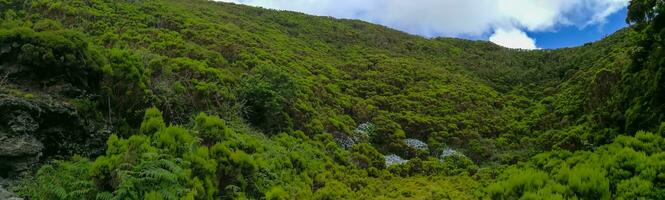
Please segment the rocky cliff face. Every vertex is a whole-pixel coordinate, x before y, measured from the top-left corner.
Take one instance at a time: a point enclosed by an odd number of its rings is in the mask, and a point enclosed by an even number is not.
[[[81,117],[74,107],[61,100],[55,100],[47,95],[27,98],[13,95],[0,93],[0,141],[0,177],[11,178],[19,176],[43,158],[56,155],[62,155],[81,154],[86,155],[98,153],[93,150],[100,147],[104,144],[98,135],[104,134],[97,125]]]
[[[5,200],[22,200],[22,198],[17,197],[17,195],[5,189],[0,185],[0,199]]]
[[[102,64],[101,56],[90,47],[86,38],[77,32],[49,30],[36,31],[26,27],[5,27],[0,35],[0,178],[12,178],[20,175],[36,163],[51,156],[68,156],[73,154],[88,155],[99,154],[96,150],[103,146],[105,138],[102,128],[94,110],[95,104],[85,104],[98,89],[101,75],[99,69]]]

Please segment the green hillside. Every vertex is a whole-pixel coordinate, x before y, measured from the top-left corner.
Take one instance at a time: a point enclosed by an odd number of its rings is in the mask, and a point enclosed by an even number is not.
[[[0,199],[3,187],[25,199],[520,199],[665,199],[665,188],[665,42],[664,3],[660,0],[631,0],[627,21],[633,25],[599,41],[578,47],[553,50],[512,50],[487,42],[445,38],[428,39],[357,20],[344,20],[202,0],[0,0],[0,175]]]

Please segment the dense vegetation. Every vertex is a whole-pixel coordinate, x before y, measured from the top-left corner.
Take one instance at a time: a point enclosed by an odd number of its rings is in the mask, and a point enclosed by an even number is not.
[[[0,144],[17,144],[0,147],[0,178],[23,178],[11,188],[20,196],[32,199],[397,199],[665,199],[665,67],[665,19],[659,14],[665,10],[662,0],[632,0],[627,20],[632,26],[594,43],[575,48],[528,51],[503,48],[487,42],[442,38],[427,39],[356,20],[343,20],[208,1],[154,0],[129,1],[91,0],[0,0],[0,129]]]

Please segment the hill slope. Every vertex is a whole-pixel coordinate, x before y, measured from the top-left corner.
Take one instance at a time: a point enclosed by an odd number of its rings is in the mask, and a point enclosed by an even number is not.
[[[39,160],[64,159],[44,166],[18,189],[19,194],[38,199],[184,197],[196,199],[222,198],[442,198],[465,199],[502,196],[498,186],[483,190],[506,167],[545,151],[593,150],[626,133],[631,135],[640,130],[658,132],[663,116],[661,64],[634,62],[636,50],[649,40],[648,33],[657,29],[659,22],[644,21],[636,28],[625,29],[596,43],[570,49],[527,51],[506,49],[490,43],[446,38],[426,39],[360,21],[344,20],[205,1],[150,0],[146,1],[49,1],[10,1],[0,2],[3,19],[0,32],[0,73],[6,75],[0,81],[0,109],[7,113],[0,120],[1,144],[13,144],[0,156],[4,179],[30,174],[29,167]],[[615,184],[624,179],[603,180],[609,185],[598,190],[603,194],[618,194]],[[554,195],[586,197],[573,186]],[[657,58],[657,53],[642,47],[642,54]],[[644,88],[644,96],[635,100],[630,95],[642,95],[634,88]],[[652,178],[652,187],[662,188],[660,179]],[[660,149],[648,151],[657,161]],[[393,164],[401,158],[410,160],[403,164]]]

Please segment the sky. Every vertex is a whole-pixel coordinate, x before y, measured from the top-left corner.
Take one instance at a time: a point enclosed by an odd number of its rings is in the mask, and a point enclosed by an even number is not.
[[[409,33],[419,35],[430,38],[435,37],[452,37],[479,40],[487,40],[505,47],[527,49],[547,49],[577,46],[598,40],[626,26],[625,20],[626,8],[629,0],[219,0],[230,2],[280,10],[290,10],[315,15],[349,19],[358,19],[386,26]]]

